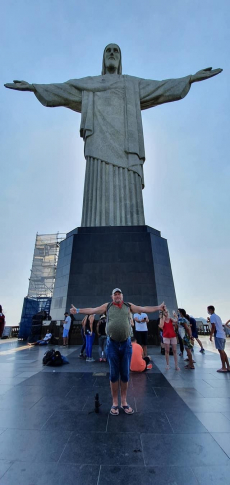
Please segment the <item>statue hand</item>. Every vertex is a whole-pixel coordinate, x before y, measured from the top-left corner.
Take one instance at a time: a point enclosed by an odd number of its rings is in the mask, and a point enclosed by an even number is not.
[[[28,83],[29,82],[23,81],[14,80],[13,83],[8,83],[4,84],[5,87],[11,89],[23,91],[27,91],[34,92],[34,88],[33,85]]]
[[[210,67],[207,68],[199,71],[196,74],[192,75],[191,79],[191,83],[196,82],[202,81],[210,78],[217,75],[222,72],[222,69],[218,68],[219,69],[213,69]]]

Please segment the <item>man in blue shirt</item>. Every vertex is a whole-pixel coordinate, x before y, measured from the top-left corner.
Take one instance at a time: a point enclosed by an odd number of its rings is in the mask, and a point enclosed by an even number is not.
[[[219,352],[222,364],[222,368],[216,371],[223,373],[230,372],[230,367],[227,355],[225,351],[225,346],[226,338],[221,318],[216,314],[215,315],[215,310],[214,306],[208,306],[207,311],[210,316],[211,329],[210,340],[212,343],[212,337],[214,333],[215,346],[218,351]]]
[[[192,335],[193,339],[195,339],[198,343],[201,348],[200,351],[201,353],[205,353],[205,349],[204,349],[201,341],[198,337],[198,334],[196,322],[195,318],[191,317],[193,316],[186,315],[186,317],[188,320],[191,326],[192,331]]]

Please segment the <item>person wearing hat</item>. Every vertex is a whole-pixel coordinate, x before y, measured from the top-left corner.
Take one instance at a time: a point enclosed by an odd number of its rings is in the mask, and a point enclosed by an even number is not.
[[[164,309],[164,303],[158,306],[149,306],[143,307],[135,305],[132,303],[127,303],[123,301],[122,289],[116,288],[111,293],[112,302],[104,304],[95,308],[76,308],[72,303],[70,313],[74,314],[78,313],[85,314],[107,314],[106,332],[107,334],[107,358],[109,362],[110,370],[110,384],[113,403],[110,412],[111,415],[115,416],[119,415],[118,395],[120,388],[121,402],[121,408],[126,414],[130,415],[135,412],[127,402],[127,393],[132,352],[131,337],[130,312],[135,313],[143,312],[150,313]]]
[[[69,312],[65,312],[64,314],[65,318],[63,325],[63,346],[67,346],[68,344],[68,340],[69,332],[71,324],[71,318],[68,313]]]

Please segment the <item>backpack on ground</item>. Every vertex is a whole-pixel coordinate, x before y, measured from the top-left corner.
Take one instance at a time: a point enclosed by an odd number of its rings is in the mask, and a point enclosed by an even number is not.
[[[63,362],[61,354],[58,350],[51,349],[46,352],[45,353],[43,359],[43,365],[50,366],[59,366],[63,365]]]

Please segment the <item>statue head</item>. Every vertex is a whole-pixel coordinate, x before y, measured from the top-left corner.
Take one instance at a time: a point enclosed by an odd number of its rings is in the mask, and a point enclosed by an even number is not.
[[[110,44],[105,47],[103,55],[102,70],[102,75],[106,74],[107,73],[111,73],[122,74],[122,70],[121,53],[120,47],[116,44]]]

